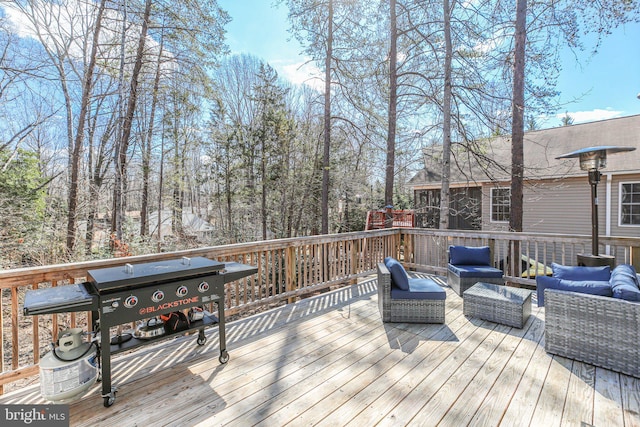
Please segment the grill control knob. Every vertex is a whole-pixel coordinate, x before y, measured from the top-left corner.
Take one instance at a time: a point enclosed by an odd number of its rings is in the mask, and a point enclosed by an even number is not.
[[[137,305],[138,301],[138,299],[136,296],[132,295],[125,299],[124,304],[126,308],[132,308]]]
[[[162,290],[158,290],[154,292],[151,298],[153,302],[159,302],[164,299],[165,295],[163,291]]]
[[[176,295],[179,297],[183,297],[187,295],[188,293],[188,289],[185,285],[181,285],[176,291]]]
[[[200,283],[198,287],[198,291],[201,293],[204,293],[208,291],[210,287],[208,283],[205,281],[204,281]]]

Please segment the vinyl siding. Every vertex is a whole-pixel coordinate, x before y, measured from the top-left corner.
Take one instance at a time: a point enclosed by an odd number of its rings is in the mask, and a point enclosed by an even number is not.
[[[527,183],[524,192],[524,204],[523,227],[524,231],[528,232],[591,235],[591,187],[586,176],[582,178],[569,178],[562,180],[547,180]],[[599,201],[598,214],[600,234],[604,231],[605,219],[605,187],[602,182],[598,186],[598,197]]]
[[[586,176],[579,178],[568,178],[551,180],[529,181],[525,184],[524,193],[524,202],[523,229],[527,232],[591,235],[591,187]],[[617,236],[640,237],[640,226],[619,226],[620,194],[620,182],[640,182],[640,173],[635,175],[611,176],[610,217],[610,236]],[[482,191],[483,206],[482,217],[483,231],[508,231],[508,223],[499,223],[491,222],[491,211],[490,188],[496,188],[492,185],[485,185]],[[604,173],[597,188],[598,196],[598,219],[600,236],[606,235],[607,182],[608,176]],[[505,183],[497,187],[507,187],[509,183]]]
[[[640,174],[633,175],[629,175],[621,177],[619,176],[613,176],[611,184],[611,236],[619,236],[640,237],[640,226],[620,226],[620,183],[627,183],[640,182]],[[601,233],[604,234],[604,229]],[[603,183],[604,181],[605,177],[603,177]]]

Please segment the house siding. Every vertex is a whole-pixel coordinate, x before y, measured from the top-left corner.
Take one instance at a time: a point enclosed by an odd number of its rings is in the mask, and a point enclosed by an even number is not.
[[[591,187],[586,176],[581,178],[569,178],[549,180],[531,181],[526,182],[523,191],[523,231],[545,233],[591,235]],[[640,237],[640,226],[619,226],[620,198],[620,183],[640,182],[640,174],[628,175],[611,175],[610,187],[607,185],[608,175],[604,174],[597,188],[598,194],[598,219],[599,235],[607,235],[607,189],[610,188],[610,197],[609,236]],[[494,184],[483,185],[482,198],[482,229],[486,231],[508,231],[508,223],[491,221],[491,188],[496,188]],[[505,183],[497,187],[507,187],[509,183]]]
[[[558,159],[560,155],[590,146],[596,141],[603,146],[619,146],[640,148],[640,115],[625,117],[583,124],[533,131],[525,133],[524,148],[526,162],[523,201],[523,231],[557,234],[591,235],[591,190],[587,172],[581,170],[578,159]],[[491,188],[510,186],[509,166],[511,158],[510,140],[508,136],[478,141],[493,161],[506,167],[486,170],[476,157],[466,155],[463,148],[459,147],[458,162],[452,164],[451,187],[481,186],[481,229],[488,231],[508,231],[508,222],[491,222]],[[598,206],[599,234],[620,237],[640,237],[640,226],[620,226],[620,182],[640,182],[640,149],[607,156],[607,165],[602,171],[602,177],[598,187]],[[410,182],[415,191],[440,188],[441,180],[437,172],[441,170],[440,158],[435,147],[423,150],[425,166]]]
[[[591,217],[591,187],[586,176],[582,178],[569,178],[562,180],[546,180],[528,183],[525,187],[523,225],[524,231],[533,232],[567,234],[575,234],[590,235],[592,222]],[[605,188],[601,183],[598,187],[598,209],[599,229],[604,231],[605,221]]]
[[[620,225],[620,183],[625,183],[640,182],[640,174],[631,174],[633,175],[616,176],[612,176],[611,183],[611,218],[610,223],[611,231],[610,236],[619,236],[640,237],[640,226]],[[606,183],[606,178],[604,175],[602,184]],[[604,234],[604,229],[601,233]]]

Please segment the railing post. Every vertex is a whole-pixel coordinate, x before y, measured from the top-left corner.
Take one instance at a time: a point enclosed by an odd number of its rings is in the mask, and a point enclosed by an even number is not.
[[[0,299],[0,372],[5,372],[4,353],[4,317],[3,313],[4,311],[2,303],[1,298]],[[4,385],[0,384],[0,395],[4,394]],[[0,290],[0,298],[2,294],[2,290]],[[12,344],[15,345],[15,343]]]
[[[296,275],[295,264],[295,246],[289,246],[285,252],[285,270],[286,274],[285,281],[285,292],[292,291],[294,290],[294,279]],[[290,304],[295,302],[295,297],[288,297],[288,303]]]
[[[357,280],[356,276],[358,272],[358,259],[359,259],[358,255],[360,251],[360,239],[354,239],[349,247],[351,251],[350,257],[351,261],[350,263],[351,265],[349,271],[349,275],[353,276],[350,282],[352,285],[357,284]]]
[[[636,247],[632,246],[630,248],[630,262],[635,268],[635,269],[640,271],[640,247]]]
[[[403,261],[410,264],[414,263],[413,244],[412,234],[404,232],[402,229],[399,232],[399,241],[401,245],[404,257]]]
[[[495,261],[494,261],[496,257],[495,247],[496,245],[495,239],[491,238],[490,238],[488,242],[488,245],[490,250],[491,258],[492,258],[491,261],[492,264],[495,268]]]

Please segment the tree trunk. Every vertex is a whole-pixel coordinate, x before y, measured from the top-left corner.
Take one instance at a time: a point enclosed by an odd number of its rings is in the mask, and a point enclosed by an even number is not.
[[[180,151],[178,127],[177,119],[173,128],[173,148],[174,152],[173,161],[173,176],[171,180],[172,184],[172,217],[171,221],[173,234],[178,237],[183,237],[184,234],[182,224],[183,212],[182,208],[183,204],[182,190],[183,184],[182,165],[184,156]]]
[[[385,180],[385,191],[384,202],[386,207],[393,206],[393,190],[395,170],[395,144],[396,132],[397,110],[397,31],[396,0],[390,0],[390,41],[389,64],[389,90],[388,123],[387,150]],[[385,223],[385,227],[389,228],[392,227],[392,221],[390,209],[386,208],[387,213]]]
[[[83,91],[76,132],[71,159],[71,178],[68,201],[68,214],[66,248],[68,257],[72,254],[75,246],[76,236],[76,229],[78,198],[78,183],[80,167],[81,154],[83,143],[85,122],[92,91],[93,79],[97,53],[97,49],[101,27],[101,23],[106,1],[102,0],[99,7],[94,30],[90,60],[84,75]]]
[[[164,179],[164,165],[165,155],[164,132],[164,125],[162,129],[161,139],[160,162],[160,166],[158,182],[158,207],[157,211],[158,215],[157,222],[157,251],[161,253],[163,237],[162,232],[162,211],[163,209],[162,198]]]
[[[511,231],[519,232],[523,231],[523,168],[524,108],[525,50],[526,38],[526,16],[527,0],[517,0],[516,7],[515,40],[513,90],[512,117],[512,155],[511,204],[509,225]]]
[[[128,100],[126,113],[124,117],[119,149],[117,150],[116,163],[116,174],[119,179],[114,189],[114,204],[113,223],[112,228],[115,232],[115,239],[122,240],[122,224],[124,219],[126,207],[123,199],[125,194],[126,182],[127,153],[131,134],[131,130],[136,106],[138,91],[138,80],[142,66],[144,52],[152,1],[146,0],[144,13],[142,21],[142,26],[136,54],[136,59],[133,70],[130,83],[130,91]]]
[[[526,16],[527,0],[517,0],[516,7],[515,40],[512,115],[512,128],[511,203],[509,225],[510,230],[514,232],[523,232],[523,179],[524,167],[523,163],[524,157],[523,150],[524,128],[524,107],[525,55],[526,33]],[[520,241],[513,241],[513,253],[515,257],[511,261],[510,272],[519,277],[521,268],[520,257]]]
[[[322,215],[321,234],[329,234],[328,206],[329,202],[329,182],[330,160],[331,124],[331,81],[332,73],[331,73],[333,49],[333,0],[329,0],[328,5],[328,13],[327,48],[325,62],[325,83],[324,106],[324,142],[323,165],[322,192]]]
[[[145,236],[149,234],[148,214],[149,198],[150,176],[151,142],[152,142],[155,116],[156,108],[158,100],[159,86],[160,81],[161,61],[163,50],[164,39],[162,36],[160,43],[152,96],[152,100],[151,111],[149,121],[149,125],[144,146],[144,151],[142,155],[142,162],[143,182],[141,206],[140,219],[140,235]]]
[[[267,168],[266,165],[267,161],[266,156],[266,151],[264,137],[261,144],[261,173],[262,177],[261,188],[261,220],[262,236],[262,240],[267,240],[267,189],[266,172]]]
[[[452,87],[452,57],[451,24],[450,20],[451,16],[451,12],[449,0],[443,0],[445,50],[444,73],[443,117],[443,132],[442,181],[440,207],[440,229],[449,229],[450,190],[449,186],[450,182],[451,135],[451,109]]]
[[[99,189],[103,178],[97,177],[92,179],[89,185],[89,211],[87,217],[87,228],[85,236],[85,254],[90,255],[92,251],[93,237],[95,225],[95,219],[97,215],[99,196]]]

